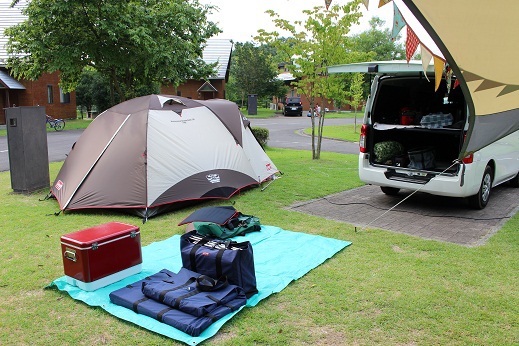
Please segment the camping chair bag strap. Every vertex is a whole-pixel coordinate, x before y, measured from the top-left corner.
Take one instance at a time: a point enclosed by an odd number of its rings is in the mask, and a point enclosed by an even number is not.
[[[197,252],[200,248],[203,245],[199,244],[194,244],[189,253],[190,260],[189,261],[189,266],[183,265],[185,267],[195,272],[197,272],[196,261],[196,256]]]
[[[158,301],[163,302],[166,294],[171,291],[178,290],[190,285],[192,283],[196,281],[196,278],[193,277],[184,283],[184,284],[174,287],[164,290],[163,291],[159,293]],[[145,287],[146,283],[143,283],[142,288],[143,291],[144,289],[144,285]]]
[[[222,242],[215,239],[209,238],[209,241],[205,241],[194,244],[195,239],[200,239],[195,230],[182,235],[180,241],[180,246],[183,268],[196,268],[197,273],[208,276],[214,279],[226,276],[229,284],[238,286],[244,289],[248,298],[257,293],[253,251],[251,243],[247,241],[238,243],[233,241]]]
[[[137,313],[145,315],[178,329],[192,336],[198,336],[215,321],[244,305],[247,301],[242,290],[234,299],[226,300],[212,292],[210,296],[217,296],[224,304],[217,304],[215,309],[203,316],[196,316],[171,307],[156,300],[146,297],[142,292],[142,285],[144,281],[149,284],[153,282],[162,282],[171,284],[171,282],[185,282],[192,277],[197,277],[200,275],[182,267],[181,270],[176,274],[165,269],[156,274],[112,292],[109,295],[111,302],[115,304],[131,310],[135,309]],[[211,298],[206,298],[210,300],[214,302]]]

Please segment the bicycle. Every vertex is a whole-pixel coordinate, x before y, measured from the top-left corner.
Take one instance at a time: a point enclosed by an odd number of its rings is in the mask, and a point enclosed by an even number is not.
[[[60,131],[64,129],[65,125],[65,121],[62,119],[55,119],[50,116],[46,115],[46,124],[48,124],[50,128],[52,128],[56,131]]]

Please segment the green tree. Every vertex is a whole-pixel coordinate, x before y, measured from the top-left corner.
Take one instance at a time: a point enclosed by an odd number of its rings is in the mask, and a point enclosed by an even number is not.
[[[83,117],[83,110],[86,110],[87,113],[92,111],[94,108],[99,111],[104,108],[100,108],[100,104],[109,105],[109,83],[95,70],[88,67],[84,69],[79,82],[76,88],[76,105],[80,108],[82,117]]]
[[[311,10],[303,10],[307,17],[305,21],[293,21],[282,19],[273,11],[267,11],[271,16],[276,27],[290,33],[290,37],[281,39],[279,33],[260,30],[257,39],[261,42],[265,42],[275,47],[279,57],[290,63],[288,67],[290,71],[297,79],[293,84],[301,94],[305,95],[310,102],[312,113],[311,121],[312,125],[312,159],[319,159],[325,115],[328,99],[342,98],[343,94],[339,85],[340,77],[326,75],[326,66],[361,61],[366,57],[354,51],[348,34],[352,24],[357,23],[361,15],[359,8],[360,1],[356,0],[344,5],[333,5],[327,11],[321,6],[315,7]],[[314,111],[315,97],[320,97],[325,101],[321,106],[322,112],[320,117],[316,117]]]
[[[370,28],[362,33],[353,36],[353,41],[354,49],[359,52],[374,52],[372,59],[377,61],[394,60],[400,60],[405,59],[405,49],[399,40],[400,36],[398,36],[395,41],[391,39],[391,30],[387,28],[383,29],[385,21],[377,17],[373,17],[369,22]]]
[[[350,93],[351,97],[350,104],[354,109],[354,132],[357,132],[357,109],[361,103],[363,99],[363,88],[364,78],[363,74],[359,73],[354,73],[353,76],[352,81],[350,85]]]
[[[355,50],[360,52],[371,53],[369,61],[401,60],[405,59],[405,49],[403,43],[400,42],[400,35],[394,40],[392,40],[392,33],[390,29],[384,27],[385,21],[377,17],[373,17],[369,22],[370,28],[363,32],[352,37]],[[363,92],[364,97],[368,97],[370,90],[370,80],[369,75],[364,75]]]
[[[233,55],[233,62],[231,66],[231,72],[230,87],[231,97],[241,101],[242,107],[248,94],[257,94],[259,98],[267,97],[279,92],[280,83],[276,79],[277,71],[272,61],[272,57],[266,50],[261,47],[256,46],[250,42],[244,43],[236,43]]]
[[[5,34],[9,37],[7,49],[11,56],[8,63],[15,76],[33,80],[48,72],[60,71],[60,86],[66,91],[73,91],[78,84],[84,67],[90,65],[109,80],[113,104],[117,94],[121,101],[136,96],[140,87],[149,88],[165,81],[177,85],[189,78],[203,78],[212,74],[214,66],[205,64],[201,57],[206,40],[220,31],[214,22],[206,20],[213,7],[199,4],[198,0],[170,0],[95,1],[73,0],[64,1],[44,0],[32,0],[22,12],[28,17],[25,21],[6,30]]]

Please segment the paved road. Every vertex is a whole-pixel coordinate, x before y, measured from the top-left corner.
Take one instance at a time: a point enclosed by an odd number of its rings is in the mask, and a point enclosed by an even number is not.
[[[280,116],[275,118],[263,119],[251,119],[251,125],[255,127],[263,127],[269,129],[270,138],[268,142],[269,147],[310,150],[312,149],[311,136],[303,135],[299,131],[311,127],[311,118],[305,116],[301,117],[286,117]],[[321,151],[326,151],[342,153],[356,154],[359,152],[358,143],[354,143],[328,139],[323,139]],[[342,119],[325,119],[325,126],[332,125],[353,124],[354,120],[341,118]]]
[[[47,134],[48,154],[50,162],[64,161],[72,146],[77,141],[83,130],[68,130],[70,131],[54,132],[50,132]],[[7,137],[0,137],[0,171],[5,171],[9,170],[8,148]]]
[[[263,119],[251,119],[252,126],[263,127],[269,129],[270,135],[269,146],[283,148],[311,150],[311,137],[300,134],[301,130],[311,127],[311,120],[307,117],[286,117],[280,116],[275,118]],[[50,132],[47,134],[49,162],[64,161],[73,144],[77,141],[83,130],[69,130],[60,132]],[[335,140],[323,139],[322,147],[322,151],[328,151],[342,153],[350,153],[354,154],[358,153],[358,144]],[[8,150],[7,137],[0,137],[0,171],[5,171],[9,170]],[[353,119],[325,119],[325,125],[333,125],[353,123]]]

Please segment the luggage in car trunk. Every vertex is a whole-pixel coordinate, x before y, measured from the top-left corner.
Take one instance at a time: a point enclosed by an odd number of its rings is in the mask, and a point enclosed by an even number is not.
[[[61,236],[61,249],[65,274],[68,283],[87,291],[92,291],[128,277],[141,271],[142,258],[140,236],[140,231],[138,227],[118,222],[111,222]]]
[[[423,148],[416,148],[408,151],[409,163],[408,167],[418,169],[431,169],[435,167],[435,162],[434,147],[425,147]]]

